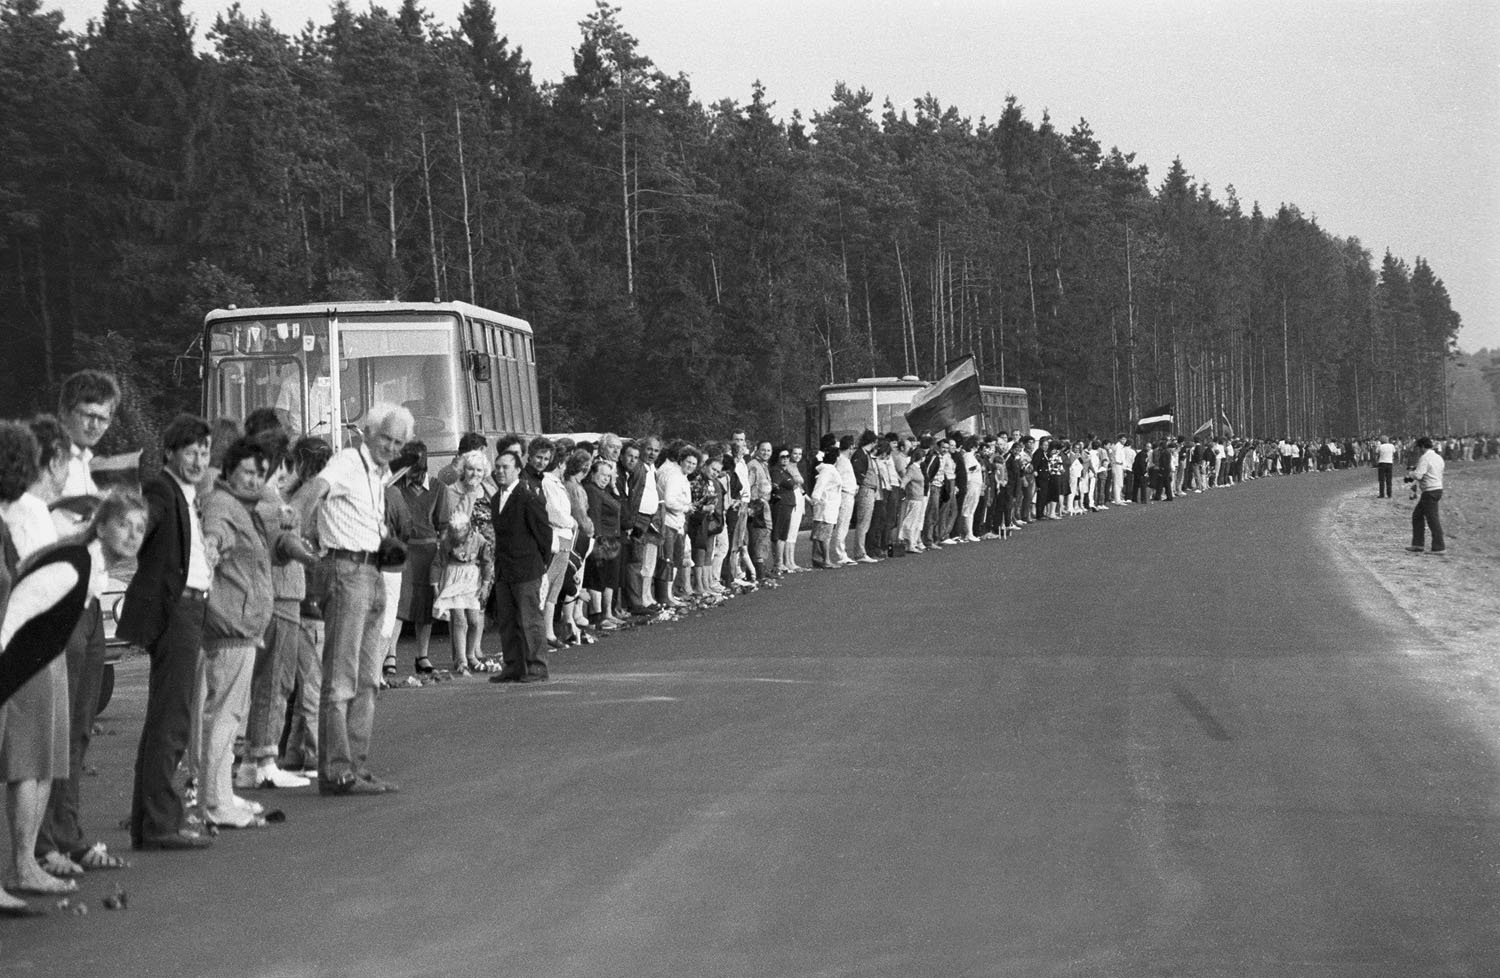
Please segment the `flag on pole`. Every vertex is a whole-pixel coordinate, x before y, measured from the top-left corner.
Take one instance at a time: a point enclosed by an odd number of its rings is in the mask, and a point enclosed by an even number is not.
[[[969,356],[937,382],[919,392],[913,399],[911,406],[905,413],[906,420],[913,433],[918,435],[943,429],[980,414],[982,409],[981,394],[976,361],[973,356]]]
[[[1227,437],[1232,438],[1236,437],[1234,429],[1225,412],[1221,411],[1220,417],[1227,432]]]
[[[1205,422],[1199,426],[1191,433],[1195,437],[1210,429],[1214,426],[1214,422],[1212,419]]]
[[[1153,410],[1139,420],[1136,427],[1136,433],[1166,432],[1171,430],[1174,423],[1174,418],[1172,412],[1172,404],[1168,403]]]

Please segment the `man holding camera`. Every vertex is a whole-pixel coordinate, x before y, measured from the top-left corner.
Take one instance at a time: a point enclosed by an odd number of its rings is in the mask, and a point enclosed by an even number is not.
[[[1412,513],[1412,543],[1406,550],[1420,554],[1424,549],[1424,527],[1431,531],[1431,553],[1445,553],[1445,542],[1439,514],[1439,505],[1443,492],[1444,459],[1434,449],[1431,438],[1424,436],[1417,440],[1416,445],[1421,454],[1413,470],[1403,480],[1412,485],[1412,492],[1417,501]]]

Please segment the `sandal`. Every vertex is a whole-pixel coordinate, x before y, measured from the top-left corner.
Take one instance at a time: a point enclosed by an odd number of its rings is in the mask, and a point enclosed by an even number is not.
[[[112,870],[128,868],[130,864],[127,860],[109,853],[106,846],[103,842],[97,842],[78,854],[74,860],[83,869],[91,871],[104,870]]]
[[[486,673],[498,673],[501,669],[501,664],[495,660],[491,659],[484,659],[479,661],[475,671]]]
[[[385,657],[382,669],[382,674],[386,677],[395,677],[398,673],[396,655],[392,654]]]
[[[428,656],[421,656],[414,660],[414,671],[420,675],[431,675],[436,671],[434,666]]]
[[[57,850],[53,850],[46,853],[38,859],[38,863],[45,872],[54,877],[65,878],[79,876],[84,873],[85,867],[76,862],[67,855]]]

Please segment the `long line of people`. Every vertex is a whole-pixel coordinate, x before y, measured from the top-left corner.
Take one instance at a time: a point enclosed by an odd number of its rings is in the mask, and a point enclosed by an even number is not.
[[[96,710],[104,659],[101,599],[113,577],[130,578],[118,632],[150,654],[146,714],[137,755],[130,827],[136,849],[193,850],[207,847],[215,830],[263,827],[277,815],[240,792],[315,786],[323,796],[380,795],[400,790],[369,768],[377,688],[403,682],[396,641],[407,626],[417,640],[408,684],[479,674],[498,684],[546,681],[551,652],[722,601],[810,569],[830,570],[1006,536],[1026,525],[1325,467],[1330,445],[1203,437],[1066,441],[1022,433],[914,438],[873,432],[825,437],[815,453],[733,433],[724,444],[601,435],[596,439],[463,435],[450,462],[433,473],[408,411],[372,405],[356,443],[336,451],[318,437],[290,440],[274,410],[254,411],[239,424],[181,415],[162,431],[162,471],[137,491],[100,492],[88,470],[92,451],[112,423],[120,392],[109,375],[85,370],[64,382],[57,416],[0,424],[0,536],[5,548],[0,594],[31,557],[66,536],[88,541],[94,565],[88,606],[64,655],[0,710],[0,767],[6,775],[12,839],[5,889],[47,896],[74,891],[79,873],[124,867],[125,861],[83,831],[78,786]],[[1345,464],[1388,464],[1396,449],[1384,440],[1339,452]],[[449,667],[434,664],[432,638],[437,621],[447,626]],[[798,532],[811,524],[811,568],[797,564]],[[32,912],[22,900],[0,891],[0,915]]]

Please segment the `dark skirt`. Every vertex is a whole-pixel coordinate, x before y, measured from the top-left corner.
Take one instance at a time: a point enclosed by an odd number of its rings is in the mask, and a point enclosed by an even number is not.
[[[777,542],[784,542],[789,539],[794,505],[777,504],[772,510],[772,521],[773,539]]]
[[[408,547],[407,561],[403,571],[397,617],[403,621],[419,625],[428,624],[433,621],[433,603],[435,592],[431,582],[432,566],[438,545],[434,542],[413,542]]]
[[[600,559],[596,553],[585,561],[583,586],[589,590],[600,591],[617,588],[620,577],[620,559],[618,555],[608,559]]]

